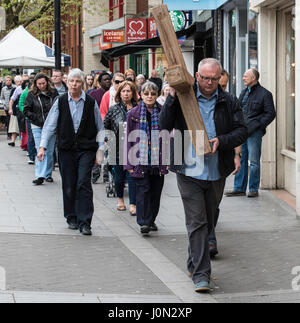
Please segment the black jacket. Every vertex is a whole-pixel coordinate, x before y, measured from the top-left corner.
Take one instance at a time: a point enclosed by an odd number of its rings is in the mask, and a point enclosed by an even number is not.
[[[251,136],[254,132],[258,130],[262,130],[264,135],[266,132],[266,127],[275,119],[276,115],[272,93],[264,88],[258,83],[251,88],[251,92],[249,94],[248,100],[244,110],[243,109],[244,118],[248,131],[248,135]],[[246,93],[247,89],[246,89],[241,92],[239,99],[242,104],[243,97]]]
[[[234,159],[234,148],[239,146],[245,142],[247,138],[247,130],[245,125],[241,108],[237,98],[222,90],[219,85],[219,92],[215,108],[214,118],[217,136],[219,140],[219,169],[220,175],[226,177],[230,175],[235,170]],[[170,131],[174,129],[180,130],[183,136],[183,131],[188,129],[182,112],[178,98],[169,95],[161,112],[159,120],[160,129]],[[183,165],[174,165],[174,147],[171,146],[171,162],[170,171],[182,173],[183,169]],[[182,161],[184,161],[184,140],[182,140]],[[194,89],[196,95],[197,87],[195,83]]]
[[[58,98],[58,93],[56,89],[52,89],[47,95],[40,92],[35,96],[32,91],[29,91],[24,106],[24,114],[31,122],[34,125],[42,128],[47,118],[49,112],[56,98]]]
[[[110,130],[114,132],[115,136],[114,138],[109,137],[109,148],[110,158],[114,157],[115,155],[117,164],[119,164],[119,159],[120,155],[119,148],[119,130],[123,131],[125,136],[121,136],[121,139],[125,140],[126,129],[127,113],[128,115],[127,109],[123,102],[121,102],[109,108],[104,120],[104,127],[106,130]],[[114,146],[115,144],[116,150],[115,154],[112,150]],[[133,107],[135,107],[137,103],[133,102]],[[121,146],[121,150],[124,144],[124,142]]]

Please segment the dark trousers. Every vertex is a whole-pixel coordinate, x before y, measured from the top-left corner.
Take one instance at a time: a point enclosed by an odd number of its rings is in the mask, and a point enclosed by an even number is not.
[[[216,213],[214,219],[214,225],[209,235],[209,243],[213,243],[213,244],[217,245],[217,240],[215,230],[216,227],[218,222],[220,211],[219,207],[222,200],[226,182],[226,178],[224,177],[219,180],[220,181],[213,182],[214,187],[216,195],[217,195],[217,206]]]
[[[27,148],[29,156],[29,158],[31,161],[35,161],[36,153],[35,143],[33,135],[31,126],[31,122],[28,120],[26,120],[26,124],[28,136],[28,141]]]
[[[136,205],[136,184],[135,180],[136,179],[131,176],[130,176],[128,171],[124,170],[123,166],[117,165],[113,167],[114,169],[114,178],[116,194],[118,198],[123,198],[124,196],[124,192],[125,180],[127,179],[128,183],[129,197],[129,201],[130,205]]]
[[[136,207],[137,223],[141,226],[151,226],[155,221],[159,211],[161,195],[164,183],[164,176],[156,175],[145,174],[144,178],[135,178],[136,186]]]
[[[8,130],[9,130],[10,117],[10,113],[9,115],[8,110],[5,110],[6,115],[5,124],[6,129],[7,133],[7,136],[9,136]]]
[[[184,206],[189,242],[187,268],[189,272],[191,272],[194,283],[197,283],[201,281],[210,281],[211,271],[211,267],[208,240],[208,234],[214,226],[214,217],[216,213],[217,203],[218,197],[216,193],[216,187],[215,182],[204,181],[196,179],[179,174],[177,174],[177,182]]]
[[[59,151],[59,163],[62,180],[64,211],[64,215],[68,223],[76,222],[81,230],[83,226],[87,226],[90,228],[94,212],[93,195],[91,180],[91,174],[97,153],[90,151]]]

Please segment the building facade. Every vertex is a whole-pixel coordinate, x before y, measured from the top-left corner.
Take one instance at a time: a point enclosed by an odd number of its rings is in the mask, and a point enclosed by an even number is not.
[[[297,207],[297,213],[300,214],[300,148],[298,139],[300,134],[297,125],[300,121],[300,114],[295,108],[299,99],[300,90],[299,73],[295,72],[299,69],[298,59],[299,45],[298,37],[300,24],[300,1],[290,0],[252,0],[250,3],[252,9],[256,11],[258,15],[258,37],[259,41],[258,54],[258,65],[261,72],[261,83],[273,93],[276,104],[277,116],[276,121],[268,128],[268,132],[264,140],[262,182],[262,187],[267,188],[282,188],[289,192],[296,197]]]

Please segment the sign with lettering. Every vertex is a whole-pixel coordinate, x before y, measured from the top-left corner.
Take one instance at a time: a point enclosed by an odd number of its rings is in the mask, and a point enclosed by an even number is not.
[[[127,43],[133,43],[147,39],[147,20],[145,19],[127,19],[126,24],[126,29]]]
[[[229,0],[176,0],[163,0],[164,4],[168,5],[168,10],[186,10],[184,11],[193,10],[215,10],[217,9],[228,1]]]
[[[121,43],[125,42],[125,31],[123,30],[103,30],[103,42],[106,43]]]
[[[148,37],[149,39],[157,37],[158,35],[156,23],[154,17],[148,19]]]

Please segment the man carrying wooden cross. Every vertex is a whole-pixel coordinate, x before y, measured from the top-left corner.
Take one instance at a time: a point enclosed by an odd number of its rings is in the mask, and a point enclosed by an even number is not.
[[[247,138],[247,131],[238,99],[223,90],[218,84],[221,76],[222,66],[216,59],[208,58],[200,62],[194,87],[195,94],[209,140],[213,149],[209,155],[201,156],[196,156],[191,140],[187,141],[182,140],[183,161],[181,165],[172,164],[172,156],[170,170],[176,172],[178,185],[184,205],[189,242],[189,255],[187,263],[187,268],[194,282],[196,292],[206,292],[210,290],[209,286],[211,273],[211,269],[208,236],[214,225],[214,216],[222,198],[226,178],[235,170],[234,158],[235,154],[234,148],[241,145]],[[188,107],[180,107],[180,104],[174,88],[170,93],[160,115],[160,129],[170,131],[174,129],[181,131],[182,135],[188,128],[182,110]]]

